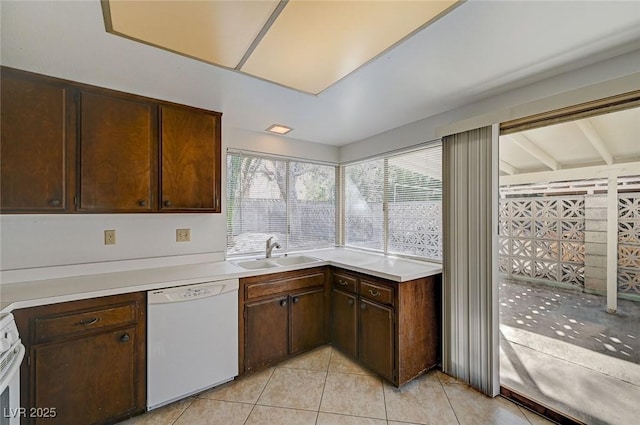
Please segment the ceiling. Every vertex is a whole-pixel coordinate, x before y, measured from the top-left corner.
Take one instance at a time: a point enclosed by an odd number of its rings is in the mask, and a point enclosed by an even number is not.
[[[446,13],[460,0],[400,1],[324,1],[290,0],[236,1],[161,1],[157,0],[129,1],[106,0],[103,6],[107,31],[199,60],[241,72],[311,94],[318,94],[414,32]]]
[[[104,15],[99,0],[77,1],[3,1],[1,5],[1,59],[5,65],[223,112],[223,125],[261,133],[274,122],[294,128],[285,138],[341,146],[550,77],[640,49],[640,2],[610,1],[581,2],[569,1],[467,1],[346,76],[317,95],[312,95],[261,79],[109,33],[105,29]],[[190,28],[177,19],[172,24]],[[525,169],[534,164],[518,164]]]

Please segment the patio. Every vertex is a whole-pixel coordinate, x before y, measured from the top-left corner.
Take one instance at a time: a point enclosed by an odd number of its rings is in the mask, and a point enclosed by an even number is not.
[[[589,424],[624,424],[635,423],[640,414],[640,303],[619,298],[617,314],[608,314],[606,297],[553,287],[540,283],[502,279],[500,290],[501,384],[543,404]]]

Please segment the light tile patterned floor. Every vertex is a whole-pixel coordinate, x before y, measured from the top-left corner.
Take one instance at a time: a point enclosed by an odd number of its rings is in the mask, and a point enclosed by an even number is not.
[[[265,370],[123,422],[118,425],[351,425],[473,425],[542,425],[550,422],[500,397],[492,399],[438,371],[433,371],[398,389],[371,373],[329,346],[325,346]]]

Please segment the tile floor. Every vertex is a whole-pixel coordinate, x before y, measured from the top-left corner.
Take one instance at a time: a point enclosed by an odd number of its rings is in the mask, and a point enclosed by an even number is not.
[[[458,424],[535,425],[552,423],[500,397],[491,399],[438,371],[433,371],[398,389],[364,369],[329,346],[325,346],[268,369],[120,423],[119,425],[299,425],[405,425],[417,424],[438,425]]]

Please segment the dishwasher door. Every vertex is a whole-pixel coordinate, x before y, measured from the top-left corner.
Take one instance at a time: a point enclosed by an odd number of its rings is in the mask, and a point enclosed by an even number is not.
[[[238,373],[238,279],[220,281],[151,291],[147,295],[147,408],[151,410],[233,379]]]

